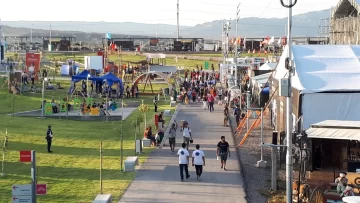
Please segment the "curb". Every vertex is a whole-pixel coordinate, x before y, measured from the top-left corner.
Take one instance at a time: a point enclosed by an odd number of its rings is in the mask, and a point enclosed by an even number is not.
[[[169,139],[168,138],[169,133],[171,128],[171,125],[174,121],[179,111],[179,106],[181,105],[177,104],[176,108],[173,115],[172,116],[171,120],[169,121],[168,125],[164,134],[164,136],[161,143],[160,144],[159,148],[162,149],[162,148],[165,144],[165,140]]]
[[[235,122],[234,118],[231,116],[229,116],[229,121],[231,132],[233,139],[235,149],[238,156],[239,167],[240,169],[240,173],[244,181],[244,185],[245,199],[247,199],[247,189],[246,180],[244,174],[244,172],[240,156],[240,151],[237,145],[236,144],[236,137],[234,131],[235,133],[235,129],[233,127],[232,123]]]

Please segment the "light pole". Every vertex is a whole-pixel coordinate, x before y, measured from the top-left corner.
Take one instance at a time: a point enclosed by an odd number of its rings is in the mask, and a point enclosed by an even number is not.
[[[283,79],[285,84],[287,80],[288,87],[288,91],[286,95],[280,95],[286,97],[286,113],[287,117],[286,128],[287,149],[286,162],[286,197],[287,203],[292,203],[292,185],[293,175],[292,152],[292,105],[292,101],[291,76],[293,72],[292,67],[292,56],[291,49],[292,41],[291,37],[292,17],[292,7],[296,5],[297,0],[291,1],[293,0],[288,0],[288,5],[284,4],[283,0],[280,0],[281,5],[286,8],[288,8],[288,17],[287,44],[288,54],[285,60],[285,68],[288,69],[288,77],[287,79]],[[283,81],[280,82],[283,84]]]
[[[240,9],[240,7],[239,9],[241,3],[239,3],[237,7],[236,14],[236,34],[235,38],[236,36],[235,47],[235,61],[234,59],[235,63],[235,85],[238,86],[238,82],[237,65],[238,49],[238,40],[237,42],[238,34],[238,23],[240,16],[239,18]],[[240,96],[241,94],[241,82],[240,84]],[[240,102],[241,104],[241,101]]]
[[[43,77],[42,90],[42,101],[40,102],[42,102],[41,117],[42,119],[44,115],[44,105],[45,105],[44,101],[44,97],[45,83],[47,80],[46,76],[44,79]]]
[[[87,82],[86,86],[87,84],[86,88],[87,86],[86,92],[87,90],[87,96],[89,99],[89,91],[88,80],[91,75],[89,73],[87,76]]]
[[[177,0],[177,40],[179,40],[180,36],[179,20],[179,0]]]

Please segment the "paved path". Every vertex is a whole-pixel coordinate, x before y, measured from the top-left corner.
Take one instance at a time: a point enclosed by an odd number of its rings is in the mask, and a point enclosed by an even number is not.
[[[143,202],[150,203],[154,202],[165,203],[215,203],[219,202],[224,203],[246,203],[245,197],[244,182],[240,173],[240,169],[237,154],[233,146],[233,140],[231,135],[230,128],[222,127],[223,119],[223,112],[221,107],[215,107],[215,112],[210,112],[202,109],[200,104],[194,104],[187,107],[181,105],[176,121],[185,120],[189,121],[195,143],[189,147],[190,155],[195,148],[194,144],[199,144],[204,151],[206,158],[206,163],[201,181],[197,181],[194,167],[190,167],[190,178],[181,182],[179,173],[178,158],[176,154],[171,154],[167,143],[163,149],[157,149],[152,153],[147,161],[137,173],[136,177],[119,202],[124,203],[139,203]],[[225,135],[231,147],[232,155],[228,160],[227,171],[220,170],[220,162],[216,160],[216,147],[221,135]],[[182,141],[182,135],[178,130],[176,151],[178,150]]]

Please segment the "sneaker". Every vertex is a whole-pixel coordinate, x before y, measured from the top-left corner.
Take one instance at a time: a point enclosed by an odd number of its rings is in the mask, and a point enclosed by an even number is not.
[[[221,166],[221,169],[223,169],[223,166]]]
[[[199,180],[199,176],[197,174],[197,180]]]
[[[223,170],[226,171],[226,168],[224,166]]]
[[[183,180],[185,179],[181,179],[181,182],[185,181]]]
[[[190,175],[186,176],[186,179],[189,179],[190,177]]]

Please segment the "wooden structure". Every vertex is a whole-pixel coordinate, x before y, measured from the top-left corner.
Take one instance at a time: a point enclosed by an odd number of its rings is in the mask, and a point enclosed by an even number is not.
[[[360,16],[359,18],[360,10],[360,0],[340,0],[339,2],[332,11],[331,15],[330,26],[330,44],[345,44],[350,45],[359,44],[360,24]]]
[[[143,73],[139,76],[137,78],[133,83],[133,86],[136,86],[140,83],[138,82],[143,82],[145,78],[145,81],[143,91],[144,92],[148,82],[151,88],[153,94],[154,92],[151,81],[152,80],[154,76],[158,76],[165,80],[165,83],[167,83],[169,87],[169,91],[171,91],[173,87],[174,84],[170,84],[169,76],[163,73],[159,72],[145,72],[147,73]]]

